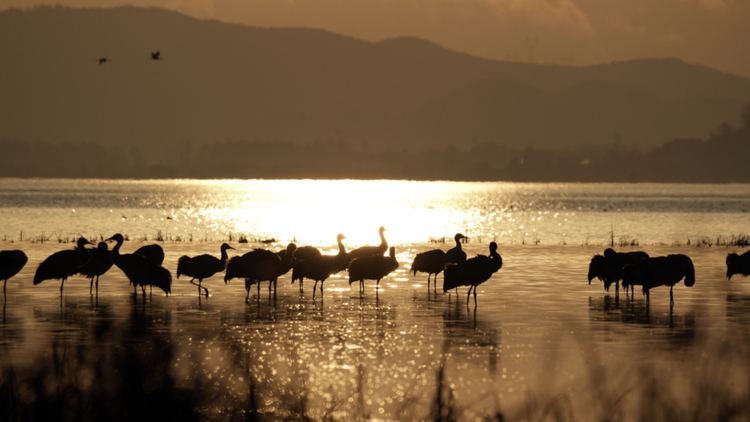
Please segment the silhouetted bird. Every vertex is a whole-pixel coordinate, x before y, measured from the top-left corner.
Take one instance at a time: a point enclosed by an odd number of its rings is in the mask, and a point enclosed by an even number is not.
[[[264,249],[256,249],[241,256],[236,256],[230,259],[227,265],[225,276],[225,283],[234,278],[245,278],[245,287],[247,292],[246,301],[249,300],[249,292],[252,285],[257,283],[258,297],[258,301],[260,298],[260,283],[263,281],[269,281],[269,294],[273,283],[277,279],[279,270],[282,263],[281,257],[275,253]]]
[[[474,293],[475,307],[477,303],[476,292],[476,287],[486,281],[496,272],[502,267],[503,262],[501,257],[497,252],[497,245],[494,241],[489,244],[490,256],[479,255],[458,264],[448,264],[445,268],[443,290],[446,292],[451,289],[466,285],[470,286],[467,296],[467,306],[468,308],[470,295],[473,287]]]
[[[84,265],[89,261],[89,252],[85,247],[86,244],[91,244],[87,239],[80,237],[77,241],[77,247],[71,250],[65,250],[57,252],[51,255],[39,264],[34,277],[33,284],[38,286],[43,280],[54,279],[60,279],[61,283],[60,290],[62,295],[64,284],[67,278],[77,273],[78,269]]]
[[[318,281],[321,283],[321,295],[323,295],[323,285],[325,280],[332,275],[337,273],[345,269],[349,263],[348,255],[342,241],[346,237],[342,234],[337,234],[337,242],[339,247],[339,251],[337,255],[323,255],[313,256],[307,259],[298,261],[294,264],[292,275],[292,283],[299,279],[300,285],[300,292],[302,291],[303,281],[306,278],[316,281],[313,288],[313,297],[314,299]]]
[[[348,253],[349,262],[356,258],[360,258],[375,255],[383,256],[388,249],[388,244],[385,238],[384,233],[386,230],[382,225],[379,229],[379,235],[381,239],[380,245],[376,246],[364,246],[357,248],[353,250]]]
[[[395,255],[395,247],[391,247],[389,256],[373,255],[357,258],[351,261],[349,267],[349,282],[350,286],[354,281],[359,281],[359,287],[360,297],[364,296],[364,280],[377,280],[376,291],[376,297],[378,293],[380,280],[392,272],[398,269],[399,265]]]
[[[416,276],[417,272],[424,272],[428,273],[428,291],[430,284],[430,277],[433,273],[435,275],[433,285],[433,289],[436,289],[437,275],[444,270],[446,263],[446,253],[438,248],[430,251],[423,252],[416,255],[411,266],[411,271]]]
[[[171,291],[172,277],[170,272],[165,268],[153,262],[144,256],[138,253],[124,254],[120,254],[120,248],[124,240],[122,235],[118,233],[108,239],[117,242],[110,254],[113,264],[123,271],[134,287],[134,293],[137,294],[137,286],[141,286],[143,295],[145,296],[145,286],[155,286],[162,289],[168,295]]]
[[[211,277],[217,273],[224,271],[228,257],[227,252],[228,249],[235,249],[226,243],[223,243],[220,248],[220,258],[207,254],[191,257],[184,255],[178,259],[177,272],[177,279],[182,275],[191,277],[190,283],[198,286],[199,296],[201,293],[201,289],[205,290],[206,297],[209,297],[209,290],[201,285],[203,279]],[[198,284],[194,283],[195,278],[199,280]]]
[[[83,275],[91,280],[90,285],[90,295],[94,284],[94,280],[96,277],[96,283],[97,295],[98,293],[98,284],[99,276],[107,272],[113,264],[112,263],[108,246],[106,242],[100,242],[97,246],[97,248],[89,250],[89,261],[82,267],[78,268],[77,273]]]
[[[604,287],[607,292],[613,282],[616,286],[616,293],[619,293],[619,282],[623,276],[622,268],[626,265],[635,263],[642,259],[650,258],[648,254],[642,251],[638,251],[623,253],[619,253],[610,248],[606,248],[603,255],[593,255],[589,266],[588,279],[589,285],[594,278],[598,278],[604,282]]]
[[[750,275],[750,250],[740,255],[733,253],[727,255],[726,261],[727,271],[726,275],[727,279],[731,280],[731,277],[735,274],[739,274],[743,276]]]
[[[670,304],[673,304],[673,286],[684,278],[684,282],[687,287],[692,287],[695,282],[695,271],[692,261],[688,256],[680,254],[676,254],[666,256],[643,259],[634,264],[625,266],[623,273],[623,278],[622,283],[624,288],[634,285],[643,285],[643,294],[647,296],[647,302],[650,298],[649,289],[663,285],[670,286]]]
[[[19,250],[8,250],[4,251],[0,251],[0,277],[4,282],[3,290],[5,294],[7,280],[9,279],[18,273],[24,267],[28,260],[28,259],[24,252]]]
[[[101,57],[103,58],[98,59],[99,64],[101,65],[107,62],[108,60],[109,62],[109,59],[105,57]]]
[[[160,51],[155,51],[157,52],[152,52],[151,55],[152,60],[160,60]]]
[[[275,253],[281,258],[281,264],[278,271],[277,278],[285,274],[291,270],[297,258],[297,247],[295,243],[290,243],[285,250],[279,251]]]
[[[295,257],[295,262],[297,262],[317,256],[321,256],[322,255],[321,251],[317,248],[312,246],[303,246],[296,249],[294,257]]]
[[[453,237],[457,245],[453,248],[449,249],[446,253],[446,264],[457,264],[466,261],[467,257],[466,253],[462,249],[461,240],[467,238],[463,234],[458,233]]]
[[[162,265],[165,257],[165,254],[162,247],[157,244],[151,244],[140,247],[133,253],[141,255],[146,258],[150,261],[157,265]]]

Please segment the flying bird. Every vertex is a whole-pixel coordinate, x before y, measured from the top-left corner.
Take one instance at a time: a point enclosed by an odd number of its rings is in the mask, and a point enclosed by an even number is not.
[[[40,263],[34,275],[33,284],[38,286],[43,280],[54,279],[61,279],[60,291],[62,296],[64,284],[67,278],[77,273],[78,269],[86,264],[89,260],[89,250],[85,248],[85,244],[92,244],[86,239],[80,236],[77,241],[77,245],[74,249],[55,252]]]
[[[674,254],[672,255],[643,259],[631,265],[627,265],[623,271],[623,278],[622,283],[624,288],[634,285],[642,285],[643,293],[649,302],[650,296],[650,289],[660,286],[665,285],[670,287],[670,305],[674,304],[673,295],[673,286],[684,278],[684,284],[688,287],[692,287],[695,283],[695,269],[692,261],[688,256],[681,254]]]
[[[99,65],[101,65],[109,61],[111,59],[105,58],[107,57],[103,57],[98,59]]]
[[[619,253],[610,248],[606,248],[603,255],[596,254],[592,258],[589,266],[588,277],[589,285],[594,278],[598,278],[603,281],[605,290],[608,292],[612,282],[616,287],[616,293],[619,293],[619,281],[622,280],[623,274],[622,270],[625,265],[634,264],[640,260],[650,258],[647,253],[640,251],[636,251],[624,253]]]
[[[497,253],[497,245],[494,241],[489,244],[490,256],[480,255],[457,264],[449,264],[445,267],[443,292],[445,292],[459,286],[470,286],[467,296],[467,308],[469,305],[469,299],[473,288],[474,292],[475,308],[477,303],[476,287],[486,281],[496,272],[502,267],[503,263],[501,256]]]
[[[145,286],[155,286],[162,289],[167,295],[171,292],[172,276],[169,270],[155,263],[138,253],[120,254],[120,249],[124,239],[122,235],[118,233],[108,239],[116,242],[116,246],[112,250],[110,255],[113,264],[123,271],[134,287],[134,292],[137,296],[137,286],[141,286],[143,295],[145,296]]]
[[[90,285],[90,293],[91,295],[94,283],[94,279],[96,279],[96,289],[98,295],[98,286],[99,276],[107,272],[113,264],[112,263],[108,246],[106,242],[99,242],[96,249],[89,249],[89,261],[77,270],[77,274],[83,275],[91,280]]]
[[[430,278],[432,274],[434,274],[433,289],[436,289],[437,275],[444,270],[446,263],[446,253],[438,248],[417,254],[414,259],[410,271],[416,276],[417,272],[424,272],[428,273],[428,291],[430,284]]]
[[[395,247],[390,248],[389,256],[373,255],[367,256],[360,258],[356,258],[350,263],[349,270],[349,284],[358,281],[359,285],[360,298],[364,295],[364,280],[377,280],[376,293],[376,297],[378,293],[380,280],[392,272],[398,269],[399,265],[395,255]]]
[[[19,250],[8,250],[4,251],[0,251],[0,277],[4,282],[3,290],[5,294],[6,288],[7,280],[17,274],[24,267],[28,260],[28,259],[24,252]]]
[[[205,290],[206,297],[210,296],[207,288],[201,285],[203,279],[211,277],[217,273],[224,271],[228,257],[227,252],[228,249],[235,249],[226,243],[223,243],[220,248],[220,258],[207,254],[191,257],[185,255],[179,258],[177,268],[177,279],[182,275],[191,277],[190,283],[198,286],[199,296],[201,293],[201,289]],[[195,279],[198,279],[198,284],[194,283]]]
[[[734,274],[739,274],[743,276],[750,275],[750,251],[749,251],[739,255],[736,253],[727,254],[726,261],[727,270],[726,277],[729,281],[731,278]]]
[[[154,60],[158,60],[163,59],[160,56],[160,51],[155,51],[157,52],[151,52],[151,59]]]

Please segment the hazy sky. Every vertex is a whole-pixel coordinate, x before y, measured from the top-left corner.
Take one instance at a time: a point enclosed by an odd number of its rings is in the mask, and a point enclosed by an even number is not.
[[[125,5],[164,7],[200,18],[210,18],[256,26],[278,27],[289,26],[322,28],[338,33],[372,41],[406,35],[423,38],[448,48],[487,58],[581,65],[648,57],[678,57],[690,63],[699,63],[724,71],[750,77],[750,0],[144,0],[39,0],[35,4],[59,4],[78,7],[105,7]],[[27,8],[34,0],[0,0],[0,11],[12,7]]]

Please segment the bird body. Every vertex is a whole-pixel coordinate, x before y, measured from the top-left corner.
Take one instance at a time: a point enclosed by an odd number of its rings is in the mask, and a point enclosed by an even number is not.
[[[489,244],[490,256],[478,255],[461,263],[446,265],[444,276],[444,284],[443,288],[444,292],[460,286],[470,286],[467,296],[467,307],[472,288],[474,291],[475,307],[477,302],[476,295],[476,287],[486,281],[496,272],[502,267],[503,262],[501,257],[497,252],[497,245],[494,241]]]
[[[83,275],[91,280],[90,287],[90,292],[91,294],[94,282],[96,278],[97,295],[98,293],[98,284],[99,276],[107,272],[113,264],[111,260],[110,253],[106,242],[99,242],[96,249],[89,249],[89,261],[77,270],[77,274]]]
[[[382,226],[380,226],[379,231],[379,235],[381,239],[380,245],[376,246],[364,246],[351,250],[348,254],[350,264],[353,259],[365,257],[374,255],[383,256],[388,249],[388,244],[383,233],[387,230]]]
[[[163,249],[160,245],[156,244],[151,244],[140,247],[133,253],[141,255],[157,265],[162,265],[164,260],[165,255]]]
[[[114,265],[124,272],[126,276],[133,284],[137,295],[137,286],[141,286],[143,295],[145,296],[145,285],[154,286],[162,289],[167,294],[171,293],[172,276],[169,270],[155,263],[138,253],[120,254],[120,248],[123,242],[123,236],[119,233],[106,240],[113,240],[117,242],[110,255]]]
[[[461,239],[467,238],[462,233],[458,233],[453,237],[457,245],[453,248],[449,249],[446,253],[446,264],[457,264],[466,261],[467,257],[466,253],[463,250],[461,244]]]
[[[43,280],[54,279],[61,279],[61,284],[60,289],[62,295],[64,283],[69,277],[77,273],[78,269],[86,264],[89,260],[89,251],[85,247],[86,244],[91,244],[84,237],[79,237],[76,248],[69,250],[58,251],[46,258],[43,262],[39,264],[34,276],[33,284],[38,286]]]
[[[198,286],[199,296],[201,293],[201,289],[205,290],[205,293],[208,298],[209,290],[201,285],[203,279],[211,277],[217,273],[224,271],[228,257],[227,252],[228,249],[234,249],[229,245],[224,242],[221,246],[220,258],[207,254],[191,257],[185,255],[179,258],[177,268],[177,279],[183,274],[191,278],[190,283]],[[198,279],[198,284],[194,283],[195,279]]]
[[[0,277],[4,282],[3,289],[5,293],[7,280],[16,275],[25,265],[27,263],[28,259],[24,252],[19,250],[8,250],[4,251],[0,251]]]
[[[673,286],[684,278],[684,282],[687,287],[692,287],[695,282],[695,270],[692,261],[688,256],[680,254],[674,254],[672,255],[643,259],[631,265],[627,265],[623,271],[623,287],[627,288],[633,285],[643,285],[643,293],[649,301],[650,297],[649,291],[653,288],[664,285],[670,287],[670,304],[673,304]]]
[[[739,274],[743,276],[750,275],[750,251],[749,251],[739,255],[736,253],[732,253],[727,255],[726,262],[727,270],[726,277],[729,281],[734,274]]]
[[[376,295],[377,295],[380,280],[392,272],[399,268],[399,264],[395,255],[395,248],[391,246],[389,256],[373,255],[355,259],[350,263],[349,270],[349,282],[350,286],[354,282],[359,280],[360,290],[360,296],[364,295],[364,280],[377,280]]]
[[[433,273],[435,277],[433,284],[434,289],[436,285],[437,275],[444,270],[446,263],[446,253],[438,248],[417,254],[414,259],[410,271],[416,276],[417,272],[424,272],[428,273],[428,289],[429,291],[430,277]]]
[[[257,283],[258,295],[258,300],[260,296],[260,283],[263,281],[269,281],[269,293],[273,283],[277,278],[282,261],[281,257],[275,253],[264,249],[255,249],[241,256],[237,256],[230,259],[227,264],[225,276],[225,283],[234,278],[244,278],[247,293],[246,300],[249,300],[249,292],[252,285]]]
[[[285,274],[291,270],[293,266],[296,259],[296,255],[297,247],[295,243],[289,243],[287,248],[276,253],[281,259],[281,263],[278,271],[277,278]]]
[[[321,282],[321,296],[323,293],[323,285],[326,279],[346,268],[349,263],[349,256],[343,243],[344,235],[339,233],[337,236],[337,242],[339,249],[338,255],[320,255],[314,256],[295,262],[292,273],[292,283],[299,279],[301,292],[304,279],[307,278],[315,281],[313,289],[313,298],[314,298],[318,282]]]
[[[609,292],[609,288],[613,282],[616,287],[616,292],[619,293],[619,282],[623,276],[623,267],[630,264],[631,265],[643,259],[650,258],[647,253],[640,251],[636,251],[624,253],[619,253],[610,248],[606,248],[603,255],[595,255],[590,262],[588,274],[588,279],[589,285],[594,278],[599,278],[604,284],[605,290]]]

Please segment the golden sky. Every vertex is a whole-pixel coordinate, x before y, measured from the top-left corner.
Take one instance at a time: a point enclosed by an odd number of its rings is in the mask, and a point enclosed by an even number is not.
[[[542,63],[586,65],[638,58],[677,57],[687,62],[700,64],[750,78],[750,0],[347,0],[42,0],[32,3],[28,0],[0,0],[0,11],[11,7],[24,8],[34,4],[59,4],[76,7],[106,7],[126,5],[163,7],[197,17],[264,27],[312,27],[371,41],[401,36],[414,36],[431,41],[447,48],[486,58]]]

